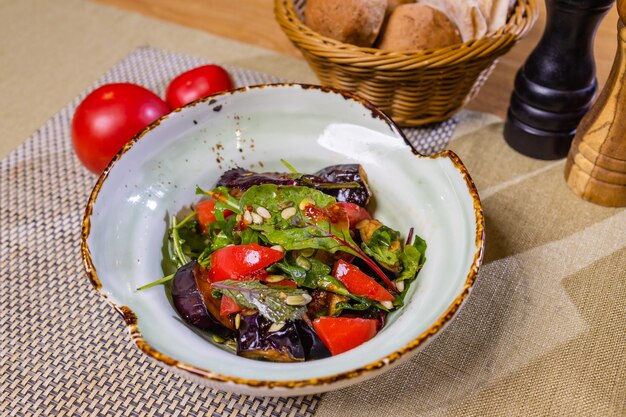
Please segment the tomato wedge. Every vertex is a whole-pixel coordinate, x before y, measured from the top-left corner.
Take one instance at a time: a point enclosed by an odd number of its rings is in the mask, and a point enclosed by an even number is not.
[[[313,320],[313,328],[323,342],[334,356],[352,349],[364,343],[374,337],[377,332],[377,320],[372,319],[337,317],[339,318],[327,317],[321,317]]]
[[[202,233],[206,232],[210,223],[214,223],[216,221],[215,214],[215,200],[203,200],[196,205],[196,211],[198,219],[199,226]]]
[[[348,216],[350,228],[354,228],[361,220],[370,219],[372,218],[368,211],[364,208],[354,203],[346,202],[337,202],[336,205],[344,209]]]
[[[259,279],[266,275],[265,268],[282,259],[284,255],[283,252],[253,243],[252,244],[227,246],[216,251],[211,254],[211,265],[208,276],[210,282],[217,282],[230,279],[238,280],[253,279]]]
[[[393,301],[394,297],[383,287],[372,278],[365,274],[357,267],[341,259],[335,262],[333,270],[333,276],[343,283],[351,294],[369,298],[379,302],[388,301]]]
[[[216,222],[215,211],[215,207],[216,201],[211,199],[207,199],[209,200],[204,200],[196,204],[196,211],[199,225],[201,233],[206,233],[208,229],[208,225],[212,223]],[[235,214],[229,210],[224,210],[224,216],[227,218],[233,214]]]
[[[237,313],[244,309],[229,297],[224,294],[221,299],[220,306],[220,316],[226,316],[230,314]]]

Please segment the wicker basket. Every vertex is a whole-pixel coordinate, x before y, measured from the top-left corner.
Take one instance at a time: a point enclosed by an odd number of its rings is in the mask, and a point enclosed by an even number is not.
[[[320,35],[309,28],[301,21],[306,0],[275,0],[275,15],[282,29],[295,46],[300,49],[322,84],[353,92],[370,101],[388,114],[401,126],[417,126],[444,120],[452,116],[477,93],[495,65],[497,58],[509,51],[511,47],[529,31],[537,17],[536,0],[518,0],[514,10],[506,25],[480,39],[444,48],[424,51],[408,52],[385,51],[372,48],[365,48],[343,43]]]

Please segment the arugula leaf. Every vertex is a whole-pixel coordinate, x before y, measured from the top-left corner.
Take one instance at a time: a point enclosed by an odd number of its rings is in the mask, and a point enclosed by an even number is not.
[[[226,280],[212,284],[213,292],[227,296],[243,307],[258,310],[260,314],[269,320],[275,323],[282,322],[289,320],[296,320],[302,318],[306,311],[306,307],[290,305],[284,301],[289,296],[308,294],[305,290],[285,286],[277,287],[270,287],[263,284],[256,280],[240,281],[230,280]]]
[[[401,266],[399,256],[401,253],[399,244],[396,250],[392,250],[392,242],[397,241],[400,237],[400,233],[388,227],[383,225],[374,232],[368,242],[362,242],[361,247],[365,253],[372,257],[384,267],[395,272],[400,272]]]
[[[215,216],[218,221],[223,221],[224,217],[223,212],[227,209],[239,214],[241,211],[237,199],[231,196],[228,188],[224,187],[218,187],[214,189],[209,191],[203,190],[200,186],[196,186],[196,194],[201,195],[206,195],[212,198],[216,201],[215,208]]]

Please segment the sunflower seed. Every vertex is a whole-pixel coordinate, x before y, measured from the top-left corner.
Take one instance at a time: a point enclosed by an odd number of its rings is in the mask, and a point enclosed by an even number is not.
[[[214,334],[212,337],[213,341],[214,341],[219,344],[223,344],[225,341],[225,339],[219,336]]]
[[[297,210],[296,209],[295,207],[290,207],[283,209],[281,212],[281,217],[286,220],[287,220],[295,215]]]
[[[270,248],[281,252],[284,252],[284,247],[281,245],[273,245],[275,246],[271,246]]]
[[[241,321],[241,316],[242,315],[238,314],[235,316],[234,323],[235,329],[239,329]]]
[[[308,248],[300,251],[300,254],[305,257],[308,258],[312,256],[315,252],[315,249],[309,248]]]
[[[297,265],[306,270],[307,271],[309,271],[310,270],[312,266],[310,261],[306,258],[303,256],[298,256],[295,261]]]
[[[268,275],[268,276],[264,278],[264,281],[268,283],[275,283],[280,282],[286,279],[287,278],[283,275]]]
[[[246,210],[244,213],[243,218],[245,224],[251,224],[253,221],[252,216],[250,212],[251,211]]]
[[[254,213],[251,213],[252,222],[255,224],[262,224],[263,222],[263,216],[262,218],[259,214],[252,212]]]
[[[257,207],[256,211],[261,217],[265,219],[269,219],[272,217],[270,213],[265,207],[260,206],[258,207]]]
[[[292,295],[286,297],[285,302],[287,304],[293,306],[303,306],[307,304],[312,300],[311,296],[305,293],[304,294]]]
[[[284,327],[285,323],[283,322],[277,322],[279,323],[274,323],[269,327],[268,332],[271,333],[276,332],[280,330]]]

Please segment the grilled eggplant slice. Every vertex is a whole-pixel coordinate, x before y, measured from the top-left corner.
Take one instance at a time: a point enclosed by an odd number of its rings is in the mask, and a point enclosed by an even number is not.
[[[313,359],[320,359],[332,356],[321,340],[305,320],[288,321],[284,323],[276,324],[257,313],[246,315],[242,314],[239,329],[237,333],[237,353],[241,356],[253,359],[263,359],[278,362],[298,362]]]
[[[359,187],[352,187],[328,189],[318,188],[323,192],[336,198],[338,202],[351,202],[363,207],[367,205],[371,197],[371,193],[367,181],[367,176],[361,165],[357,164],[342,164],[327,167],[313,174],[317,177],[324,183],[342,184],[343,183],[356,183],[360,185]]]
[[[273,323],[258,313],[247,315],[242,315],[239,328],[237,334],[237,354],[241,356],[253,359],[263,359],[278,362],[297,362],[305,360],[305,352],[300,340],[299,334],[293,321],[287,321],[281,325]]]
[[[171,289],[172,298],[176,309],[185,322],[200,329],[208,331],[223,337],[227,337],[231,336],[233,332],[224,323],[217,319],[210,313],[202,293],[199,288],[196,281],[196,273],[198,265],[196,261],[191,262],[179,268],[174,277]],[[217,310],[219,318],[219,304]]]

